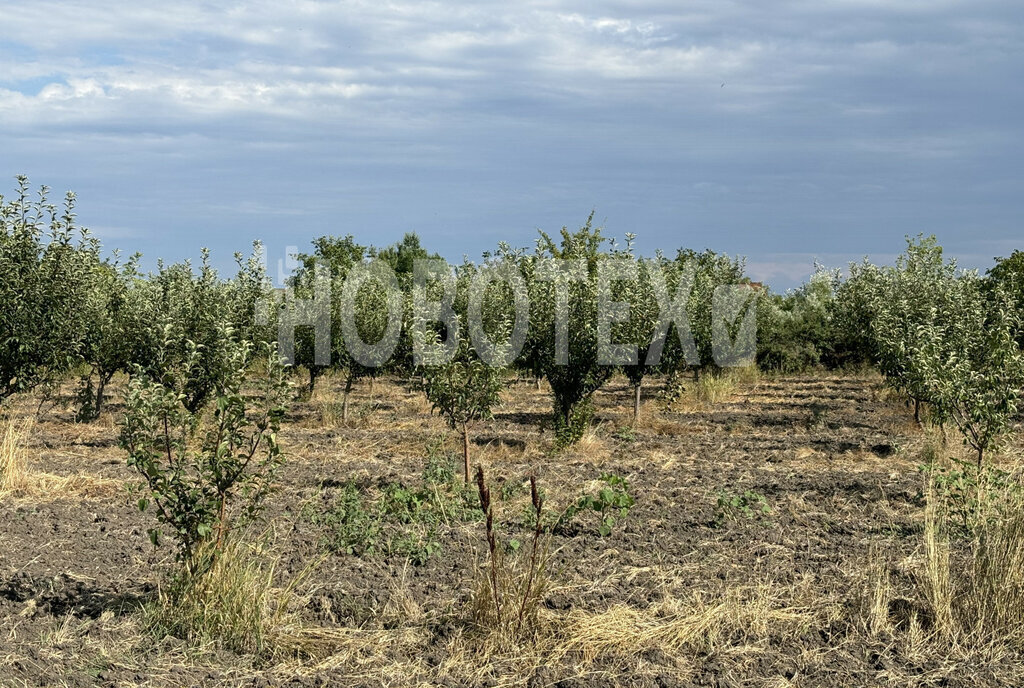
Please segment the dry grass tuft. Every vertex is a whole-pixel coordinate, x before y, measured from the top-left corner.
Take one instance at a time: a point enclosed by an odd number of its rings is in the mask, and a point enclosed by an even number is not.
[[[954,659],[982,656],[992,657],[1021,652],[1024,648],[1024,630],[1020,622],[1024,615],[1024,496],[1019,489],[983,485],[979,486],[978,515],[974,532],[964,535],[949,525],[946,506],[933,488],[927,494],[920,553],[903,564],[910,572],[911,589],[900,594],[884,571],[874,564],[864,613],[869,636],[894,640],[906,656],[925,658],[939,653]]]
[[[147,611],[149,627],[162,634],[172,634],[198,646],[212,645],[243,653],[275,655],[288,648],[296,625],[294,608],[303,604],[296,591],[320,561],[314,561],[282,588],[274,587],[275,562],[271,560],[261,546],[237,540],[228,542],[215,557],[211,546],[195,555],[212,562],[199,573],[191,575],[184,566],[168,588],[162,590],[158,599]]]
[[[29,417],[20,421],[10,419],[6,421],[0,441],[0,494],[14,493],[18,494],[27,490],[32,483],[32,476],[28,469],[25,454],[25,444],[34,424],[33,419]]]
[[[718,404],[726,401],[737,392],[737,381],[728,371],[718,374],[702,374],[693,385],[693,395],[696,401],[708,404]]]
[[[424,611],[416,601],[409,587],[408,578],[409,562],[406,561],[400,577],[392,581],[389,595],[381,614],[381,624],[387,628],[394,628],[404,626],[420,625],[425,618]]]

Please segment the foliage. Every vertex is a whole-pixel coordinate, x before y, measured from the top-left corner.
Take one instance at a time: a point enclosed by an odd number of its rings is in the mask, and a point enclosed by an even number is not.
[[[1014,337],[1021,326],[1021,314],[1001,288],[987,298],[976,275],[970,273],[959,278],[949,286],[918,331],[918,340],[910,351],[911,366],[920,371],[928,399],[933,403],[936,417],[939,421],[951,420],[961,432],[965,443],[976,452],[978,467],[982,464],[985,452],[998,447],[1018,409],[1020,392],[1024,384],[1024,358]]]
[[[721,525],[728,521],[735,520],[741,517],[748,519],[753,519],[771,514],[771,510],[765,497],[756,491],[746,490],[741,494],[724,491],[720,491],[717,495],[715,514],[715,524]]]
[[[1024,359],[1015,338],[1021,327],[1021,315],[1011,295],[1002,287],[989,288],[975,273],[958,271],[954,260],[946,262],[934,237],[909,239],[906,253],[898,258],[896,267],[873,274],[873,289],[863,291],[874,315],[871,325],[874,351],[886,382],[915,401],[915,418],[921,402],[929,403],[935,421],[955,423],[981,466],[985,452],[997,447],[1017,409],[1019,392],[1024,383]]]
[[[0,403],[14,393],[26,391],[56,379],[79,362],[90,316],[89,310],[82,307],[88,300],[94,274],[99,264],[99,244],[75,224],[75,195],[68,192],[61,210],[49,202],[47,186],[41,187],[37,199],[31,199],[28,179],[19,175],[17,192],[9,201],[0,195],[0,289]]]
[[[158,330],[153,324],[155,304],[153,290],[138,271],[138,254],[123,265],[118,264],[116,254],[114,260],[97,265],[93,272],[92,287],[83,307],[88,314],[88,324],[83,343],[82,356],[85,366],[80,381],[77,418],[82,421],[94,421],[101,413],[105,390],[114,375],[120,372],[130,373],[137,367],[147,365],[156,355]]]
[[[412,486],[395,481],[382,485],[376,497],[371,500],[354,482],[347,482],[331,495],[324,493],[326,501],[321,507],[307,505],[302,512],[308,521],[324,528],[323,544],[329,552],[358,556],[401,556],[420,566],[440,551],[439,529],[454,522],[468,522],[480,519],[480,510],[473,491],[466,488],[455,478],[455,473],[446,457],[434,457],[425,468],[422,483]]]
[[[412,289],[416,262],[429,260],[442,261],[441,255],[430,251],[423,246],[420,237],[415,233],[405,233],[400,241],[382,248],[372,247],[367,252],[371,258],[376,259],[387,265],[394,273],[400,290],[408,297]],[[410,299],[406,298],[404,304],[402,335],[399,339],[390,361],[389,369],[406,374],[414,373],[416,367],[413,355],[413,341],[409,325],[413,316]],[[381,312],[379,307],[374,311],[368,313]]]
[[[614,474],[603,474],[600,479],[603,484],[595,494],[584,494],[564,509],[551,527],[552,531],[565,533],[577,517],[587,512],[595,512],[599,517],[598,531],[601,536],[605,537],[609,536],[618,520],[625,518],[636,502],[629,492],[629,482],[624,478]]]
[[[330,365],[317,364],[316,357],[314,328],[309,326],[295,328],[295,365],[305,367],[309,375],[309,393],[312,394],[317,378],[330,368],[347,370],[346,397],[342,420],[347,420],[347,396],[353,382],[367,372],[352,359],[347,350],[342,331],[338,308],[342,294],[342,285],[354,266],[363,262],[368,248],[357,243],[351,234],[344,237],[322,236],[313,241],[314,253],[297,255],[300,266],[290,283],[296,298],[313,301],[317,266],[324,268],[329,279],[330,299]],[[285,304],[285,308],[294,308],[294,304]]]
[[[832,325],[835,276],[819,269],[806,284],[784,295],[771,295],[761,299],[758,305],[758,365],[763,369],[772,370],[788,373],[799,372],[834,361],[834,350]]]
[[[1001,291],[1008,297],[1018,311],[1024,310],[1024,251],[1014,250],[1011,256],[1005,258],[1001,257],[997,258],[994,266],[987,271],[984,287],[991,293]],[[1024,347],[1024,328],[1019,328],[1016,334],[1016,340],[1019,346]]]
[[[574,233],[563,227],[560,242],[542,231],[533,260],[524,260],[531,307],[530,330],[524,351],[526,367],[547,379],[551,387],[553,398],[553,423],[557,444],[572,445],[581,439],[593,416],[592,396],[611,376],[615,369],[599,361],[597,324],[598,264],[610,256],[603,248],[605,241],[600,228],[594,227],[592,213],[584,225]],[[564,273],[550,275],[551,279],[539,279],[536,270],[538,262],[545,259],[576,261],[580,268],[580,280]],[[556,320],[560,292],[567,298],[567,315],[565,324],[567,361],[559,361],[556,355],[559,329]]]
[[[692,285],[687,307],[692,335],[696,349],[696,365],[705,370],[714,370],[717,366],[714,357],[714,333],[712,310],[715,291],[720,287],[745,283],[750,281],[744,276],[745,262],[742,258],[734,258],[708,250],[699,252],[689,249],[679,249],[675,261],[680,271],[692,270]],[[689,366],[688,357],[684,351],[673,352],[670,348],[673,369],[682,370]],[[678,340],[669,340],[674,348]]]
[[[153,320],[161,329],[161,353],[142,368],[152,378],[180,377],[183,381],[180,391],[185,409],[192,414],[197,414],[212,394],[233,384],[225,376],[234,372],[222,365],[223,361],[235,355],[239,347],[261,348],[261,337],[257,337],[256,308],[258,286],[267,287],[261,264],[256,259],[244,264],[240,255],[235,257],[239,264],[239,276],[233,281],[221,280],[210,262],[209,250],[202,249],[200,267],[196,272],[189,261],[168,266],[160,263],[156,274],[149,276],[154,291],[155,311]]]
[[[915,239],[908,239],[906,252],[898,257],[896,267],[883,270],[882,288],[878,292],[872,329],[878,365],[888,384],[909,396],[916,404],[935,401],[930,393],[927,373],[922,367],[923,359],[914,355],[914,350],[919,350],[923,342],[924,327],[936,317],[936,306],[956,284],[957,270],[954,260],[948,263],[944,261],[941,248],[933,237]]]
[[[199,417],[185,407],[187,379],[170,374],[158,379],[139,373],[129,383],[120,443],[128,455],[128,464],[142,475],[138,507],[145,512],[151,504],[162,527],[168,529],[175,542],[177,558],[194,574],[210,566],[210,561],[197,557],[201,550],[217,554],[233,530],[254,520],[259,514],[284,458],[276,439],[289,391],[284,368],[274,350],[268,347],[265,374],[257,381],[260,391],[255,404],[243,396],[242,387],[252,356],[252,345],[246,342],[236,343],[229,328],[221,326],[221,335],[233,345],[219,349],[222,358],[209,362],[217,366],[216,404],[208,417]],[[197,345],[189,342],[186,370],[192,370],[201,354]],[[153,544],[159,544],[162,530],[158,527],[149,530]],[[166,338],[157,355],[165,356],[174,340]],[[201,549],[212,540],[213,550]]]
[[[854,366],[877,363],[879,356],[879,348],[877,344],[874,323],[878,313],[884,304],[884,290],[888,273],[864,259],[859,263],[851,263],[848,268],[848,277],[843,281],[835,274],[833,287],[834,297],[830,308],[832,363],[837,366]]]

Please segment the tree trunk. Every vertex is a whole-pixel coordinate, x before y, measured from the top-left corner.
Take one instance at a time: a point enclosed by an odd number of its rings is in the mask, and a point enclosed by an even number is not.
[[[634,384],[634,402],[633,409],[634,411],[633,420],[634,427],[638,421],[639,417],[641,403],[642,389],[642,379]]]
[[[464,479],[466,484],[471,483],[470,458],[470,447],[467,423],[463,422],[462,425],[464,469]]]
[[[980,471],[982,467],[983,463],[983,457],[984,449],[980,447],[977,450],[977,467]],[[979,486],[981,482],[979,477]]]
[[[93,419],[99,419],[103,402],[105,386],[111,377],[111,375],[105,375],[101,372],[98,377],[97,387],[93,412]]]
[[[353,379],[354,377],[350,372],[346,380],[346,384],[343,396],[342,419],[344,424],[348,422],[350,393],[353,385]]]
[[[920,423],[920,400],[915,398],[914,401],[914,418],[915,422]]]

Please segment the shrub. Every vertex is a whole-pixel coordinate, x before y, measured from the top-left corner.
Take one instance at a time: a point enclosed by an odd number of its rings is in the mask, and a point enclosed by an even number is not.
[[[161,526],[168,528],[175,541],[177,557],[193,575],[209,567],[211,562],[200,554],[206,551],[216,555],[225,545],[232,530],[252,521],[259,513],[283,459],[277,437],[288,394],[284,368],[272,346],[266,350],[266,373],[258,381],[260,392],[257,405],[244,398],[241,387],[252,358],[252,344],[235,341],[229,328],[221,327],[222,337],[232,345],[219,349],[223,357],[209,362],[217,367],[216,405],[205,423],[185,406],[187,380],[181,375],[168,374],[159,380],[140,373],[129,383],[120,443],[128,455],[128,464],[143,476],[138,505],[144,512],[152,503]],[[188,341],[185,370],[192,370],[200,356],[199,347]],[[160,527],[149,530],[154,545],[160,543]],[[213,549],[204,548],[212,539]]]

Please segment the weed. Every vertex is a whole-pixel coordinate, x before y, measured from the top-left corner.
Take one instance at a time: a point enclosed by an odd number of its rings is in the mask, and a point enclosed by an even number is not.
[[[1006,495],[1024,496],[1024,487],[1005,471],[991,466],[985,466],[979,469],[976,463],[951,459],[953,466],[941,467],[934,463],[920,466],[919,470],[929,477],[931,490],[935,499],[939,500],[946,518],[953,521],[962,534],[969,535],[976,533],[982,519],[991,520],[1005,518],[1004,511],[1007,505]]]
[[[631,426],[625,426],[613,434],[614,437],[623,442],[628,443],[634,443],[637,439],[635,428]]]
[[[534,476],[530,477],[531,505],[533,512],[532,538],[528,549],[524,550],[519,540],[511,539],[506,543],[499,544],[495,526],[494,507],[482,467],[477,466],[476,478],[479,499],[485,518],[485,534],[488,556],[487,565],[481,569],[473,597],[471,608],[474,623],[508,640],[517,641],[536,628],[538,612],[548,585],[547,573],[548,543],[544,536],[543,496],[539,490]]]
[[[601,536],[609,536],[618,520],[626,517],[635,500],[629,493],[629,484],[626,479],[614,474],[603,474],[600,479],[604,484],[595,495],[585,493],[563,511],[552,526],[552,531],[565,533],[578,515],[591,511],[596,512],[599,517],[598,530]]]
[[[307,506],[303,514],[307,520],[314,524],[324,526],[327,533],[324,537],[325,544],[329,551],[359,556],[376,553],[380,548],[382,525],[377,517],[366,510],[361,493],[356,485],[352,482],[344,484],[335,498],[333,506],[328,510],[318,511]]]
[[[764,495],[751,490],[746,490],[741,495],[722,490],[718,492],[715,514],[715,523],[718,527],[728,521],[736,520],[741,517],[748,519],[753,519],[768,515],[772,512]]]
[[[500,489],[500,497],[502,502],[509,502],[521,494],[525,494],[527,490],[526,483],[512,480],[508,480],[503,482]]]
[[[442,550],[438,530],[441,525],[479,520],[481,514],[475,491],[469,489],[459,480],[451,457],[435,454],[428,459],[421,483],[411,486],[398,482],[383,484],[375,497],[368,496],[354,483],[343,484],[326,507],[317,508],[309,504],[303,509],[303,516],[307,521],[324,527],[323,545],[329,552],[359,556],[379,555],[404,557],[420,566]]]
[[[406,559],[415,565],[419,566],[423,565],[433,556],[439,553],[441,549],[436,526],[431,525],[420,533],[408,531],[403,532],[387,543],[387,550],[390,555],[398,556]]]
[[[804,425],[809,429],[815,429],[825,427],[827,417],[829,410],[829,406],[815,402],[809,405],[809,413]]]

